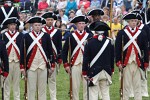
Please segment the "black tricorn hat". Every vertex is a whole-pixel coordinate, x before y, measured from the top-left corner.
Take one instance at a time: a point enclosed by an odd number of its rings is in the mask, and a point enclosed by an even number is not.
[[[20,24],[19,20],[15,17],[9,17],[11,18],[7,18],[2,24],[2,25],[6,25],[14,23],[17,24],[18,27]]]
[[[39,23],[46,24],[46,22],[44,18],[37,16],[33,16],[35,17],[32,17],[25,22],[27,23],[31,23],[29,24],[35,23]]]
[[[110,27],[104,22],[100,21],[96,21],[92,23],[91,23],[89,27],[90,30],[95,31],[106,31],[110,30]]]
[[[86,16],[82,15],[80,16],[76,16],[69,22],[72,23],[83,22],[88,23],[89,21],[89,20]]]
[[[57,16],[52,12],[47,12],[42,15],[42,16],[44,19],[49,18],[54,18],[52,19],[57,20]]]
[[[98,9],[94,9],[88,12],[88,16],[93,15],[104,15],[104,13],[102,9],[100,9],[96,8]]]
[[[124,20],[137,19],[138,19],[139,15],[138,13],[130,13],[126,14],[123,18],[123,20]]]

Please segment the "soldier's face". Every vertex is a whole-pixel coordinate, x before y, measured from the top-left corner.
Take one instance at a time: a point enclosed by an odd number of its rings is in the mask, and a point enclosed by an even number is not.
[[[48,27],[53,26],[54,19],[52,18],[47,18],[46,20],[46,24]]]
[[[86,25],[85,22],[79,22],[77,23],[76,24],[77,28],[79,31],[83,31]]]
[[[35,32],[37,32],[41,31],[42,27],[42,23],[34,23],[33,22],[32,27]]]
[[[93,17],[93,21],[99,21],[101,18],[101,16],[99,15],[94,15]]]
[[[137,26],[138,20],[139,19],[132,19],[128,21],[128,23],[131,28],[135,28]]]
[[[16,30],[16,26],[18,26],[14,23],[8,25],[8,29],[11,31],[15,31]]]

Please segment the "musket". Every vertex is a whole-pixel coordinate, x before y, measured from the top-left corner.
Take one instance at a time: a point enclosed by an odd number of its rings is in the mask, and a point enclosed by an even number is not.
[[[70,78],[70,100],[73,100],[72,87],[72,72],[71,59],[71,47],[70,36],[69,38],[69,52],[68,56],[70,68],[70,76],[69,74]]]
[[[124,69],[120,70],[121,74],[121,78],[120,91],[120,100],[123,100],[123,70]],[[122,34],[122,50],[121,54],[122,66],[123,68],[123,53],[124,41],[124,36]]]
[[[112,37],[112,33],[111,35],[112,29],[112,19],[113,15],[112,17],[113,7],[113,0],[111,0],[111,4],[110,11],[110,28],[111,28],[110,32],[110,36],[108,37]]]
[[[89,100],[89,79],[87,79],[87,100]]]
[[[28,100],[27,97],[27,75],[26,71],[27,73],[26,64],[26,49],[25,38],[24,41],[24,66],[26,75],[25,73],[26,77],[25,75],[25,89],[24,96],[24,100]]]

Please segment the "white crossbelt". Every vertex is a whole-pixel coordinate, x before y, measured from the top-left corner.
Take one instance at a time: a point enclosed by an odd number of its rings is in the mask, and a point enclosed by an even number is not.
[[[143,29],[144,25],[145,24],[141,24],[139,28],[140,30]]]
[[[52,47],[56,54],[57,56],[57,50],[55,45],[52,39],[52,38],[55,34],[57,31],[57,29],[54,29],[52,33],[50,35],[52,46]],[[46,28],[42,28],[42,31],[46,33],[47,33],[45,29]]]
[[[20,51],[18,47],[14,41],[17,37],[19,34],[19,32],[16,32],[14,36],[11,38],[9,34],[6,32],[5,33],[6,37],[10,40],[9,41],[6,45],[6,49],[12,44],[15,48],[19,54],[20,56]]]
[[[57,50],[55,45],[52,39],[52,38],[57,31],[57,29],[54,29],[54,30],[50,35],[52,46],[52,47],[56,54],[57,56]]]
[[[91,68],[100,57],[106,48],[110,40],[108,39],[106,39],[106,40],[99,52],[97,54],[91,62],[90,65]]]
[[[47,57],[40,43],[39,42],[39,41],[42,37],[44,34],[42,31],[41,34],[36,38],[31,31],[29,34],[33,40],[33,41],[29,47],[27,51],[27,56],[31,50],[34,46],[35,45],[37,44],[39,48],[45,59],[47,62]]]
[[[73,51],[72,55],[70,56],[73,57],[75,53],[76,53],[79,48],[81,48],[84,52],[84,48],[83,44],[84,42],[87,38],[89,34],[87,32],[80,42],[79,38],[75,35],[77,34],[73,33],[72,34],[77,43],[77,45]]]
[[[8,17],[9,18],[12,13],[14,9],[14,7],[12,7],[8,14],[6,12],[4,8],[5,7],[1,7],[3,13],[5,17],[5,18],[2,23],[2,25],[5,21],[5,19],[6,21]]]
[[[123,47],[123,51],[124,51],[129,47],[132,42],[136,48],[137,49],[140,56],[141,56],[141,52],[139,47],[136,41],[135,40],[139,35],[141,32],[141,30],[138,30],[136,34],[132,37],[132,36],[127,29],[124,29],[125,32],[129,38],[130,39],[127,44]]]

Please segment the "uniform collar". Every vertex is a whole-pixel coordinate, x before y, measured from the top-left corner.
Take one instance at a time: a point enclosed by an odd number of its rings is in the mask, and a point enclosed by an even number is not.
[[[10,31],[9,29],[9,33],[12,35],[16,33],[16,31]]]
[[[129,25],[129,29],[133,34],[136,30],[136,26],[135,28],[131,28]]]
[[[82,31],[77,30],[77,31],[81,36],[84,32],[84,30]]]

